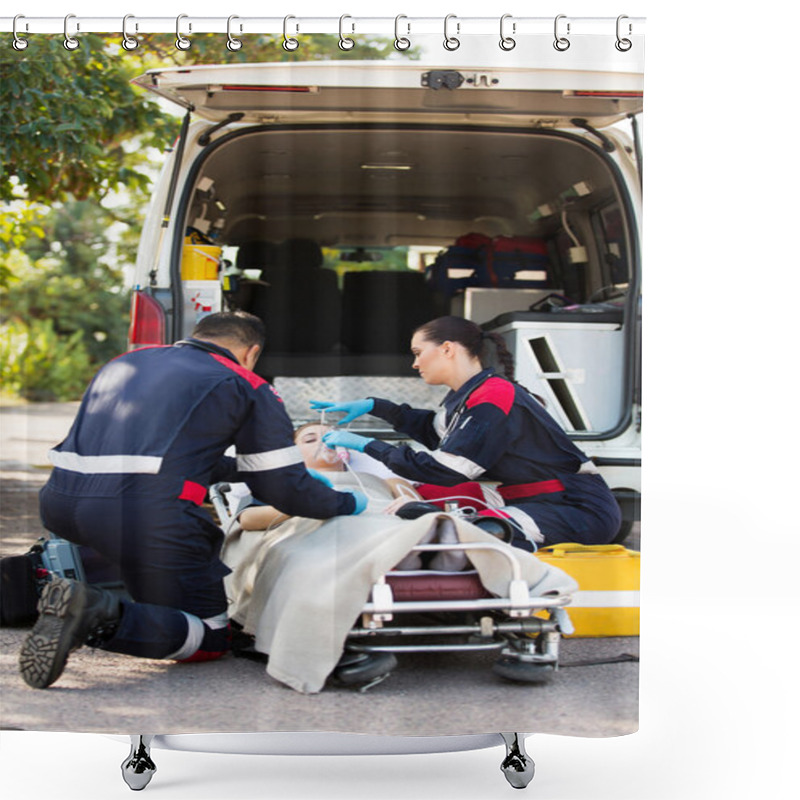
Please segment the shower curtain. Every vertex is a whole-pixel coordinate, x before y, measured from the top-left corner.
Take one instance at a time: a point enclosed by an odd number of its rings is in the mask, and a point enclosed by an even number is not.
[[[338,402],[374,395],[436,411],[446,390],[421,382],[410,367],[409,340],[417,325],[449,313],[467,318],[502,337],[516,361],[515,378],[543,402],[548,412],[602,474],[620,504],[622,523],[609,548],[560,553],[529,539],[540,563],[555,565],[579,582],[571,603],[574,631],[563,622],[557,669],[547,683],[512,680],[493,672],[498,650],[398,654],[399,666],[386,680],[364,692],[332,684],[313,694],[298,693],[265,673],[264,659],[231,657],[193,665],[125,656],[85,646],[73,652],[55,688],[41,691],[26,687],[18,673],[17,654],[30,626],[2,628],[2,728],[41,731],[195,733],[207,732],[324,731],[389,735],[439,735],[511,730],[597,737],[632,733],[638,726],[638,555],[639,394],[641,113],[644,39],[642,19],[513,18],[478,19],[451,14],[445,18],[360,20],[347,16],[327,20],[231,18],[125,19],[121,30],[100,19],[39,20],[20,16],[2,22],[8,44],[0,57],[14,149],[3,200],[15,227],[4,240],[3,265],[27,286],[8,280],[1,320],[10,386],[31,404],[2,408],[6,440],[2,479],[11,521],[2,541],[3,556],[20,555],[42,535],[36,493],[48,476],[47,451],[65,437],[86,381],[125,345],[120,298],[143,288],[168,308],[163,345],[184,337],[207,312],[240,308],[262,317],[269,338],[256,372],[273,385],[293,422],[320,421],[308,408],[314,398]],[[157,176],[176,133],[178,154],[190,134],[180,125],[187,108],[193,119],[218,122],[204,154],[189,155],[173,181]],[[229,65],[233,83],[218,71],[198,89],[185,90],[168,70],[187,69],[186,84],[212,63]],[[255,63],[284,64],[288,71],[259,79],[234,71]],[[211,270],[180,268],[190,246],[209,257]],[[137,258],[134,241],[143,226],[150,250]],[[66,371],[44,357],[47,348],[70,366]],[[277,266],[294,268],[298,282],[278,273]],[[130,89],[130,78],[153,92]]]

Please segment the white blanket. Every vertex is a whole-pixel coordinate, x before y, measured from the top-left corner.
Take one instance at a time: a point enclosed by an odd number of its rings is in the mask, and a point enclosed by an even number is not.
[[[318,693],[343,653],[346,637],[360,613],[377,578],[405,559],[416,544],[437,539],[497,543],[497,539],[463,520],[441,513],[428,514],[415,520],[405,520],[379,512],[392,497],[383,481],[371,475],[359,475],[371,501],[363,515],[318,520],[292,518],[270,531],[242,531],[236,526],[226,539],[222,558],[234,572],[226,578],[231,617],[255,637],[256,650],[269,654],[267,674],[302,693]],[[571,593],[578,587],[570,577],[520,549],[514,549],[522,568],[522,573],[533,594]],[[512,574],[506,558],[499,554],[477,550],[469,556],[485,587],[494,594],[505,594]],[[337,488],[354,484],[354,477],[350,473],[334,475]]]

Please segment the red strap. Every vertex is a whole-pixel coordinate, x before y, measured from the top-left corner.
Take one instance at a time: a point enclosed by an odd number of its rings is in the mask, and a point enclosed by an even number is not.
[[[498,492],[505,500],[530,497],[542,494],[549,494],[566,490],[563,484],[559,479],[553,479],[534,483],[506,486],[500,486],[496,488]]]
[[[206,487],[194,482],[186,480],[183,485],[182,492],[177,499],[188,500],[199,506],[204,502],[206,494]]]
[[[444,508],[444,499],[457,496],[465,496],[473,498],[482,504],[485,503],[485,498],[482,488],[478,482],[467,482],[451,486],[443,486],[431,484],[422,484],[415,487],[417,491],[423,499],[438,505],[440,508]],[[471,505],[469,500],[460,499],[456,501],[459,507]]]

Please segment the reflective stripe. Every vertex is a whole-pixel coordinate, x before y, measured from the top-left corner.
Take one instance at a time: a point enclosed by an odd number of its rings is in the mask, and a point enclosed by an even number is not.
[[[83,456],[74,452],[50,450],[47,457],[55,467],[84,474],[158,474],[163,462],[163,457],[138,455],[117,455]]]
[[[224,612],[223,613],[213,617],[205,618],[202,621],[210,630],[218,630],[226,628],[229,623],[228,613]]]
[[[289,447],[259,453],[239,455],[237,457],[237,467],[240,472],[251,472],[266,471],[303,463],[303,458],[297,446],[293,445]]]
[[[430,451],[430,454],[438,463],[458,473],[466,476],[471,479],[474,479],[485,472],[484,468],[469,459],[439,450]]]
[[[181,612],[186,619],[188,624],[188,628],[186,638],[183,645],[175,652],[165,657],[166,659],[177,660],[183,660],[188,658],[198,651],[202,644],[205,633],[205,628],[203,623],[198,617],[185,612]]]
[[[636,590],[597,590],[584,590],[576,592],[573,596],[571,606],[575,608],[627,608],[640,606],[640,592]]]
[[[596,465],[591,461],[587,461],[582,463],[578,471],[578,474],[600,474],[598,469]]]

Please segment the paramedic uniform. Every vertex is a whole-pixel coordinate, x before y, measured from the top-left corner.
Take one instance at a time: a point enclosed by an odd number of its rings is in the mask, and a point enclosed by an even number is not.
[[[99,644],[105,650],[152,658],[201,659],[216,656],[229,649],[227,602],[222,579],[230,570],[218,559],[223,535],[202,506],[209,484],[222,480],[246,481],[255,497],[289,514],[322,519],[355,512],[354,495],[334,491],[309,475],[293,440],[293,428],[280,398],[270,384],[242,366],[228,350],[208,342],[190,339],[165,347],[141,348],[116,358],[100,370],[88,388],[68,436],[49,455],[55,469],[40,495],[40,511],[45,528],[69,541],[92,548],[118,567],[127,590],[135,602],[124,602],[121,621],[112,637]],[[222,454],[235,444],[236,459]]]
[[[523,387],[484,369],[457,390],[446,394],[439,412],[417,409],[376,398],[370,413],[389,422],[394,428],[427,447],[427,451],[371,440],[364,451],[382,462],[396,474],[414,481],[449,486],[476,480],[499,482],[497,489],[505,504],[503,511],[521,525],[527,539],[517,530],[514,545],[532,551],[531,542],[550,544],[567,541],[591,544],[609,543],[616,534],[622,521],[619,506],[609,488],[585,454],[577,448],[542,405]]]

